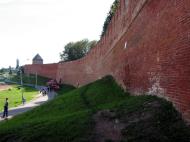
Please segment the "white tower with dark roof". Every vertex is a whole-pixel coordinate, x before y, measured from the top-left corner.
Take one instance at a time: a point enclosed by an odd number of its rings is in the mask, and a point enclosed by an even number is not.
[[[33,58],[32,62],[33,60],[33,64],[43,64],[43,60],[41,56],[38,54]]]

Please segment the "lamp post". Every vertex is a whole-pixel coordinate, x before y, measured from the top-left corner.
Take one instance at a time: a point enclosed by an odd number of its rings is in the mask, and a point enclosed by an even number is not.
[[[23,89],[24,89],[23,87],[21,91],[22,95],[22,102],[24,106],[26,100],[25,99],[23,93]]]
[[[20,69],[20,74],[21,86],[22,86],[21,89],[21,94],[23,106],[25,103],[25,99],[23,95],[23,88],[24,90],[23,86],[23,82],[22,71]]]
[[[37,80],[38,82],[37,77],[37,71],[35,75],[36,79],[36,84],[35,85],[37,89]]]
[[[20,74],[21,86],[23,86],[23,82],[22,75],[22,71],[20,69]]]

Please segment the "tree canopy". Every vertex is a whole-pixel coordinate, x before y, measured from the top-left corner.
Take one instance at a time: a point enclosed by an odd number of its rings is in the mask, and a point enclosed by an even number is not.
[[[111,7],[106,19],[104,23],[103,28],[101,35],[102,38],[103,36],[106,32],[109,24],[110,23],[112,18],[114,15],[119,4],[119,0],[115,0]]]
[[[9,74],[12,74],[12,69],[10,65],[9,68]]]
[[[88,53],[90,49],[94,47],[97,42],[98,41],[93,40],[95,41],[90,41],[87,39],[83,39],[83,40],[75,42],[70,42],[66,45],[64,47],[64,52],[63,50],[60,54],[61,61],[71,61],[79,59],[83,57]]]

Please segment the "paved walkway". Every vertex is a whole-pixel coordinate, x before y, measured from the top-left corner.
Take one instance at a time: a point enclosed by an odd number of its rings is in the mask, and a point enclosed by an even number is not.
[[[36,99],[32,100],[32,101],[27,103],[24,105],[19,106],[14,108],[9,109],[9,117],[7,118],[11,118],[15,116],[16,115],[23,113],[32,109],[48,101],[53,99],[56,95],[56,93],[55,92],[52,92],[48,93],[48,95],[44,96],[40,94],[38,95]],[[1,117],[3,114],[3,112],[1,112],[0,115]],[[4,118],[3,120],[0,116],[0,121],[4,120]]]

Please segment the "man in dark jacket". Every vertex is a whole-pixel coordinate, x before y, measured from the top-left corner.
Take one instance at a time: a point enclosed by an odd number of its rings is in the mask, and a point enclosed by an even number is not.
[[[9,116],[8,115],[8,98],[6,98],[4,106],[3,118],[7,117],[6,118]]]

